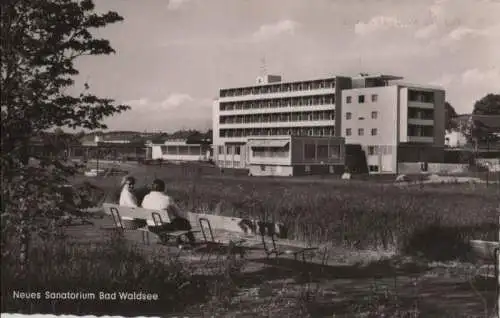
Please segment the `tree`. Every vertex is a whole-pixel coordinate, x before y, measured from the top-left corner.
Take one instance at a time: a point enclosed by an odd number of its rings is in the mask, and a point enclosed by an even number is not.
[[[453,119],[457,116],[457,114],[454,108],[449,102],[445,102],[445,129],[448,130],[455,128],[457,128],[457,126]]]
[[[35,230],[39,233],[38,218],[51,219],[59,217],[68,211],[67,206],[63,208],[67,194],[68,178],[76,172],[76,167],[65,162],[63,158],[30,153],[30,143],[32,136],[39,136],[57,127],[80,128],[91,130],[107,128],[101,121],[106,117],[127,110],[127,105],[116,105],[112,99],[101,98],[92,94],[87,83],[79,94],[71,94],[67,89],[74,85],[74,76],[79,75],[74,63],[79,57],[88,56],[108,55],[114,52],[108,40],[97,38],[90,31],[124,20],[115,12],[95,14],[93,0],[2,0],[1,5],[1,110],[2,148],[1,159],[2,185],[2,246],[15,228],[21,231],[22,249],[27,247],[28,236]],[[74,213],[79,206],[75,203]]]
[[[500,126],[500,94],[492,94],[490,93],[474,103],[473,115],[470,121],[470,138],[477,148],[480,143],[484,144],[488,144],[491,142],[496,142],[498,139],[497,133]],[[478,118],[474,118],[474,116],[485,116]]]
[[[83,138],[86,134],[84,130],[80,130],[79,132],[74,135],[77,141],[78,140],[79,140]]]
[[[212,129],[208,129],[206,133],[205,134],[205,138],[208,140],[212,141],[213,137],[213,131]]]
[[[473,111],[473,115],[500,115],[500,94],[492,94],[490,93],[485,96],[479,100],[475,102]]]

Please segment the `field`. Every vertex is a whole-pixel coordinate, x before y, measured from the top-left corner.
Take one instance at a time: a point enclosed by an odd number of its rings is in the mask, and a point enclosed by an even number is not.
[[[467,242],[469,238],[498,240],[498,214],[500,187],[482,184],[422,185],[395,185],[387,180],[356,180],[344,181],[333,178],[310,177],[302,178],[248,178],[238,171],[221,171],[212,167],[187,165],[145,166],[123,165],[124,169],[137,178],[139,193],[143,193],[154,178],[161,178],[167,182],[167,191],[182,207],[191,211],[208,211],[222,215],[248,217],[283,222],[289,229],[289,238],[327,247],[329,252],[328,267],[313,263],[305,266],[288,259],[270,261],[255,253],[242,262],[222,257],[208,262],[188,253],[178,259],[175,253],[160,245],[142,246],[128,243],[138,241],[139,237],[127,236],[127,243],[111,239],[100,228],[100,223],[110,223],[110,219],[94,220],[95,226],[68,227],[67,234],[80,243],[68,244],[69,240],[34,250],[31,274],[34,288],[42,286],[74,286],[81,289],[134,290],[138,288],[162,294],[165,301],[128,309],[130,314],[173,314],[198,316],[205,311],[207,317],[263,316],[338,317],[488,317],[495,310],[495,279],[484,275],[485,269],[476,264]],[[117,177],[75,178],[74,183],[88,181],[98,188],[94,195],[96,200],[111,200],[121,178]],[[122,313],[123,305],[109,306],[80,302],[79,313]],[[43,306],[43,311],[62,313],[76,310],[66,302]],[[16,286],[15,265],[5,265],[4,286]],[[52,257],[51,267],[41,260]],[[46,278],[41,278],[40,272],[48,273]],[[13,302],[5,304],[19,309]]]
[[[289,231],[290,238],[310,243],[396,252],[434,254],[441,259],[454,258],[465,252],[457,241],[471,238],[496,240],[498,235],[497,225],[500,191],[499,185],[471,184],[460,184],[446,185],[434,184],[398,186],[387,180],[369,182],[362,180],[345,181],[332,178],[311,177],[301,178],[255,178],[238,175],[226,170],[223,175],[217,168],[192,165],[167,165],[162,167],[156,166],[130,166],[129,172],[137,178],[139,188],[148,186],[153,178],[161,178],[167,182],[167,191],[183,208],[194,212],[203,211],[229,216],[247,217],[285,223]],[[119,177],[113,178],[88,179],[106,191],[112,191],[119,185]],[[446,253],[442,249],[447,244],[451,244]]]

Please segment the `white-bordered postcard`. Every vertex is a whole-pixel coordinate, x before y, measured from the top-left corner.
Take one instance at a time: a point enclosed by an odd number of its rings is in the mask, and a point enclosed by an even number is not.
[[[496,0],[273,0],[4,0],[1,4],[1,139],[2,317],[41,316],[246,317],[498,317],[500,189],[500,2]]]

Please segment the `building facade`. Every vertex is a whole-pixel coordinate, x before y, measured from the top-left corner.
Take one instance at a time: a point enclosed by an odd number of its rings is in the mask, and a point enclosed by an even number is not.
[[[291,136],[273,137],[253,137],[248,139],[249,162],[248,163],[249,175],[254,176],[286,176],[316,174],[328,174],[339,173],[343,171],[345,162],[345,151],[344,138],[338,137],[331,137]]]
[[[447,130],[445,136],[445,143],[446,147],[453,148],[463,147],[466,146],[468,141],[466,136],[461,132],[457,130]]]
[[[444,100],[445,94],[442,89],[416,85],[393,83],[403,78],[394,76],[362,74],[356,77],[335,76],[328,78],[294,82],[282,82],[280,76],[269,76],[257,79],[257,85],[237,88],[221,89],[218,99],[213,102],[213,132],[214,160],[218,166],[230,168],[249,168],[251,152],[248,140],[257,137],[275,138],[280,136],[345,137],[345,144],[360,144],[365,151],[370,173],[397,173],[397,163],[403,159],[416,161],[436,159],[432,155],[444,147]],[[406,157],[398,158],[398,152],[410,152]]]
[[[444,112],[445,92],[439,89],[408,84],[393,84],[387,83],[382,86],[373,86],[367,83],[372,77],[366,77],[366,82],[358,81],[356,86],[343,92],[341,115],[341,135],[345,137],[348,144],[360,144],[365,152],[369,173],[396,173],[398,169],[398,162],[442,162],[444,157],[445,123]],[[403,78],[383,76],[387,80],[395,80]]]
[[[210,151],[209,146],[202,144],[191,144],[184,140],[168,140],[161,144],[149,143],[147,145],[146,156],[147,160],[160,160],[180,162],[185,161],[209,161]]]

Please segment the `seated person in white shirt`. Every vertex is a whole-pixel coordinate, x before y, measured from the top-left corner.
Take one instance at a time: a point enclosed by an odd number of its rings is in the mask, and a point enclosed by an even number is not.
[[[188,221],[188,217],[175,203],[173,199],[164,193],[165,189],[165,182],[159,179],[155,179],[153,182],[151,192],[145,196],[142,202],[142,207],[147,209],[158,210],[166,210],[170,219],[170,223],[165,224],[161,227],[150,227],[150,230],[158,234],[164,231],[186,230],[187,231],[192,229],[190,222]],[[187,236],[191,244],[194,244],[195,240],[193,233],[189,232]],[[178,243],[182,243],[179,239]]]
[[[132,192],[135,185],[135,178],[131,176],[129,176],[124,178],[122,182],[122,187],[120,195],[119,204],[121,206],[134,207],[138,207],[137,200],[135,196]]]

